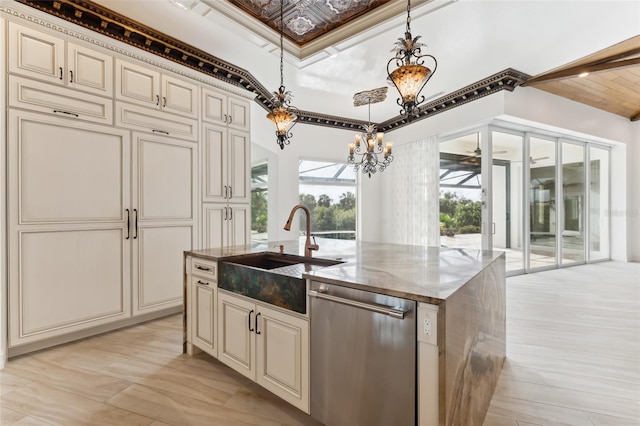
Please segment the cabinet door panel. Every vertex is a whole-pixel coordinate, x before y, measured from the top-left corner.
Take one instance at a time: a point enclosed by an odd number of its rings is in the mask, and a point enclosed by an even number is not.
[[[148,312],[182,304],[183,292],[183,251],[192,249],[192,236],[193,230],[191,226],[141,227],[136,240],[134,267],[136,274],[134,285],[134,314]]]
[[[113,100],[85,93],[77,92],[71,89],[12,75],[9,78],[9,107],[27,108],[32,111],[57,114],[62,117],[68,117],[69,113],[77,114],[79,119],[110,125],[113,125]]]
[[[250,206],[246,204],[230,204],[228,212],[228,245],[242,245],[249,244],[250,234],[250,223],[251,219],[250,212]]]
[[[249,159],[250,153],[250,137],[248,133],[231,130],[229,133],[229,172],[229,185],[231,186],[230,197],[232,202],[250,202],[250,183],[249,179],[250,173],[250,163]]]
[[[160,108],[160,73],[147,68],[116,59],[116,99],[119,99],[157,108]]]
[[[228,102],[229,106],[229,127],[245,131],[250,131],[250,104],[248,101],[234,98],[230,97]]]
[[[308,321],[261,306],[257,306],[260,313],[259,332],[256,342],[256,376],[257,382],[267,389],[304,411],[309,413],[309,328]]]
[[[14,161],[18,169],[16,188],[19,192],[18,198],[21,223],[60,222],[121,221],[125,206],[128,202],[128,191],[125,184],[129,179],[129,137],[128,132],[30,113],[20,113],[10,127],[11,142],[17,144]]]
[[[12,263],[12,272],[10,282],[10,344],[15,345],[58,335],[93,326],[130,315],[129,293],[128,244],[124,244],[123,228],[110,229],[98,229],[19,232],[17,238],[18,243],[17,254]]]
[[[193,291],[192,298],[192,315],[193,339],[196,346],[210,354],[217,357],[215,349],[216,333],[215,327],[217,323],[215,316],[215,308],[216,304],[215,295],[215,283],[202,278],[192,277],[192,287]],[[209,285],[202,285],[198,283],[206,283]]]
[[[204,89],[202,102],[203,104],[203,120],[226,125],[228,115],[227,110],[227,96],[221,93],[206,89]]]
[[[204,139],[203,143],[204,147],[204,163],[203,167],[204,171],[203,177],[204,181],[203,186],[203,201],[214,202],[226,202],[227,170],[227,130],[224,126],[206,125],[204,129]]]
[[[166,111],[197,118],[198,114],[198,86],[179,79],[164,75],[162,75],[162,107]]]
[[[68,73],[67,77],[68,85],[76,89],[82,90],[109,97],[113,96],[113,59],[111,56],[76,45],[72,43],[68,43],[67,48],[67,55]]]
[[[116,126],[117,126],[180,138],[197,141],[198,135],[198,121],[194,119],[179,116],[169,113],[122,102],[116,102]]]
[[[64,66],[64,41],[50,35],[10,22],[9,23],[9,68],[10,72],[16,73],[46,80],[51,83],[62,85],[64,84],[61,68]]]
[[[255,305],[242,299],[225,294],[218,290],[218,359],[229,366],[247,377],[254,379],[255,377],[253,354],[253,334],[249,330],[249,318],[251,314],[251,319],[255,318]]]
[[[228,232],[228,207],[223,204],[208,204],[203,207],[203,247],[211,248],[218,247],[222,247],[226,244]]]
[[[138,192],[140,220],[193,220],[195,216],[194,210],[195,180],[196,148],[195,144],[178,142],[173,140],[143,135],[135,135],[137,144]]]

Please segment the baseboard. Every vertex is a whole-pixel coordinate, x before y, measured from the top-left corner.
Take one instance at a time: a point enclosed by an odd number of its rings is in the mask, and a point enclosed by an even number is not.
[[[177,306],[117,321],[107,324],[63,335],[24,345],[8,348],[8,355],[9,359],[13,357],[63,344],[126,327],[139,324],[153,320],[182,312],[183,306]],[[4,367],[4,360],[0,360],[0,370]]]

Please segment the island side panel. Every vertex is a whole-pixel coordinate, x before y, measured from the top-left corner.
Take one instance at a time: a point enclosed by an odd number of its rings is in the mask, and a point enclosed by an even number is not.
[[[445,301],[444,351],[441,366],[444,366],[444,380],[446,425],[482,425],[486,414],[506,356],[506,288],[505,255],[503,254]]]

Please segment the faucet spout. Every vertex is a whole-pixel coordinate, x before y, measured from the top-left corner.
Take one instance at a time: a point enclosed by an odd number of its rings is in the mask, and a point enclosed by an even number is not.
[[[312,251],[319,250],[319,246],[315,242],[315,237],[314,240],[314,244],[311,243],[310,232],[311,215],[310,210],[305,206],[300,204],[293,207],[288,218],[284,228],[286,231],[290,231],[291,225],[292,220],[296,211],[300,209],[304,210],[306,214],[306,231],[305,254],[306,257],[312,257]]]

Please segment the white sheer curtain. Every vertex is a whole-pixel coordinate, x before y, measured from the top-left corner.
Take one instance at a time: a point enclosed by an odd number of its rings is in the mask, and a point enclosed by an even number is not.
[[[385,199],[382,211],[383,241],[393,243],[419,245],[439,246],[439,221],[438,216],[439,204],[439,149],[436,136],[427,138],[394,147],[394,161],[385,172]]]

